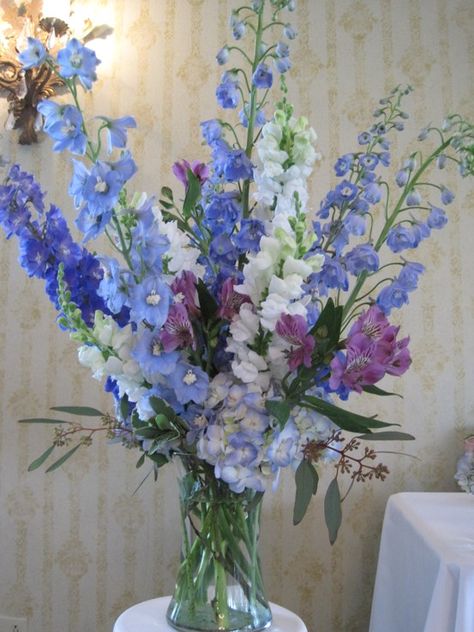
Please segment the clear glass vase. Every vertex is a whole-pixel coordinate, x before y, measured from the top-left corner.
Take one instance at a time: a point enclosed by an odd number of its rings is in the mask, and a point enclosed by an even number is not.
[[[216,479],[211,466],[195,459],[181,458],[184,468],[179,478],[181,520],[183,529],[181,560],[174,593],[167,612],[168,623],[178,630],[210,632],[254,632],[271,626],[271,612],[264,593],[258,550],[262,494],[247,490],[240,494],[232,492],[226,484]]]

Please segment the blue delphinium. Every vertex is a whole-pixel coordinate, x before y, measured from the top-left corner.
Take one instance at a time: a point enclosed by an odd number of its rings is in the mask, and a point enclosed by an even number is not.
[[[174,391],[177,399],[182,405],[192,401],[198,404],[203,403],[206,399],[208,394],[209,376],[199,367],[183,362],[179,362],[171,374],[168,379],[170,384]]]
[[[58,69],[59,74],[66,79],[70,79],[77,76],[84,88],[89,90],[92,86],[92,83],[97,79],[96,68],[100,61],[93,50],[84,46],[78,39],[72,38],[68,43],[65,48],[60,50],[57,55]]]
[[[43,44],[37,38],[27,37],[27,48],[19,53],[18,58],[25,70],[40,66],[45,61],[47,56],[47,52]]]
[[[46,120],[45,131],[56,141],[53,146],[53,150],[59,152],[68,150],[75,154],[84,155],[87,147],[87,138],[83,130],[83,118],[78,108],[72,105],[67,105],[57,109],[54,116]],[[39,106],[39,110],[42,114],[48,110]]]
[[[222,77],[221,81],[216,90],[216,96],[219,104],[225,109],[231,109],[236,108],[240,100],[239,83],[233,74],[226,72]]]
[[[107,131],[107,138],[108,152],[111,153],[114,148],[125,148],[127,141],[127,129],[132,128],[136,128],[136,122],[134,118],[130,116],[127,116],[116,119],[112,119],[104,116],[100,116],[99,119],[103,120]]]
[[[138,284],[131,288],[130,303],[131,312],[130,314],[131,318],[134,322],[139,323],[143,320],[155,327],[161,327],[167,319],[171,298],[171,292],[169,287],[159,276],[150,276],[145,278]]]
[[[377,253],[371,244],[361,244],[354,247],[350,252],[346,254],[344,260],[347,268],[351,274],[357,276],[364,271],[371,272],[376,272],[379,267],[379,258]]]

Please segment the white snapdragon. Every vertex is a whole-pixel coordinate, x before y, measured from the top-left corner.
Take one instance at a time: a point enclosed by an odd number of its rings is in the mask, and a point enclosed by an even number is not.
[[[204,272],[204,267],[197,263],[197,260],[200,255],[200,250],[191,245],[189,238],[184,232],[180,230],[176,221],[164,221],[160,210],[154,206],[153,211],[154,215],[158,222],[160,232],[167,237],[170,244],[169,248],[166,254],[169,272],[174,275],[178,275],[186,270],[192,270],[198,278],[203,276]]]

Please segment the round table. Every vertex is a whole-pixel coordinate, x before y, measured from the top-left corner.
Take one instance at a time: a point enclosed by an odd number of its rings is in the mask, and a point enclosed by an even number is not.
[[[176,632],[166,621],[166,613],[171,597],[168,596],[146,601],[133,606],[121,614],[114,625],[113,632]],[[273,617],[273,622],[270,628],[267,629],[268,632],[308,632],[306,627],[302,620],[292,612],[278,605],[271,603],[270,605]]]

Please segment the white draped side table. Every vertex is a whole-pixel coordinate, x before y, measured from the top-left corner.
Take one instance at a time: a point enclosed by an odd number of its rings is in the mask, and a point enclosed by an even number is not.
[[[167,596],[143,602],[131,607],[121,614],[114,625],[113,632],[176,632],[166,621],[166,613],[171,597]],[[270,605],[273,616],[273,622],[270,628],[267,629],[268,632],[309,632],[301,619],[294,613],[278,605],[271,603]]]

